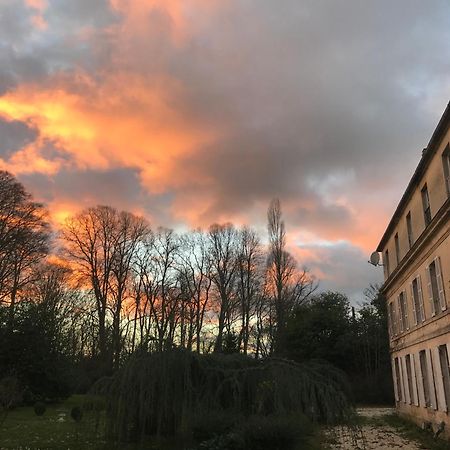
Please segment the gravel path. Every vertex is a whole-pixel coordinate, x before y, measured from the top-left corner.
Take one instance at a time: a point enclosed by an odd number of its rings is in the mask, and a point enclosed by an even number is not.
[[[365,425],[353,431],[346,427],[336,427],[326,432],[331,442],[330,448],[338,450],[387,450],[396,449],[419,450],[425,450],[416,443],[401,437],[395,429],[387,425],[377,426],[369,425]],[[358,414],[365,417],[377,417],[393,413],[395,409],[389,408],[364,408],[358,410]]]

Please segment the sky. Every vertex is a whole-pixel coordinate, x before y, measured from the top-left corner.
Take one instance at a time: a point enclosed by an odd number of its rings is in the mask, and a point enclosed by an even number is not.
[[[152,224],[184,229],[226,222],[254,225],[264,236],[267,206],[274,196],[281,200],[288,233],[289,250],[320,280],[320,288],[341,290],[356,302],[369,284],[382,281],[382,271],[367,264],[368,256],[374,250],[450,97],[450,3],[446,0],[379,0],[365,3],[357,0],[151,0],[0,0],[0,168],[11,171],[39,201],[47,203],[56,224],[83,208],[101,203],[147,216]]]

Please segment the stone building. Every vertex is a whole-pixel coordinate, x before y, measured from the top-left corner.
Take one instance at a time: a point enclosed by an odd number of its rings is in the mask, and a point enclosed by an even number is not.
[[[434,430],[445,425],[444,433],[450,437],[450,371],[449,366],[450,344],[450,146],[450,102],[423,153],[421,159],[376,250],[382,254],[385,282],[382,289],[387,299],[392,369],[397,410],[403,415],[407,416],[420,425],[432,423]]]

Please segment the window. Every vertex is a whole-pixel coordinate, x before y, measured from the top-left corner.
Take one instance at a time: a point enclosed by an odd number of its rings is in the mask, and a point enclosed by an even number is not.
[[[419,354],[420,365],[421,371],[422,381],[422,385],[424,394],[425,402],[426,407],[427,407],[431,406],[430,397],[430,388],[428,372],[428,367],[426,357],[425,350],[421,350]]]
[[[395,371],[396,381],[398,393],[398,397],[399,401],[402,401],[403,397],[402,386],[401,382],[400,373],[399,358],[395,358],[395,363],[394,361],[395,367]]]
[[[445,397],[447,408],[449,407],[450,403],[450,372],[448,354],[448,350],[446,345],[439,345],[439,355],[441,370],[441,372],[443,383]]]
[[[409,328],[408,314],[407,305],[406,292],[404,291],[402,292],[401,292],[398,298],[399,306],[399,313],[400,315],[399,319],[400,331],[402,332],[408,330]]]
[[[387,249],[385,252],[384,264],[386,272],[386,276],[387,278],[390,274],[390,267],[389,256],[389,252]]]
[[[412,305],[414,322],[416,325],[424,321],[425,319],[423,304],[423,300],[421,282],[420,276],[419,276],[412,280],[411,289]]]
[[[422,196],[422,201],[424,216],[425,226],[429,226],[428,225],[431,221],[432,217],[431,216],[431,210],[430,206],[429,195],[427,187],[427,185],[425,185],[422,190],[421,192]]]
[[[412,247],[414,242],[412,228],[412,223],[411,214],[409,211],[406,217],[407,229],[408,240],[409,248],[411,248]]]
[[[450,147],[448,144],[442,156],[443,163],[444,175],[447,192],[448,195],[450,195]]]
[[[399,241],[398,232],[395,236],[394,241],[395,241],[396,259],[397,265],[399,264],[400,260],[400,250]]]
[[[433,316],[442,310],[446,310],[446,302],[440,262],[440,258],[436,257],[432,262],[427,268],[428,284],[428,291],[432,313]]]

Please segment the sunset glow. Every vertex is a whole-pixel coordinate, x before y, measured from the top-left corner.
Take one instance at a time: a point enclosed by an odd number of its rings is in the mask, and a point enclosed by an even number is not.
[[[0,167],[14,173],[38,200],[47,204],[56,225],[80,209],[99,203],[143,214],[154,224],[177,228],[206,227],[215,222],[252,223],[264,235],[267,206],[272,198],[279,197],[285,214],[290,250],[323,281],[323,288],[340,288],[356,298],[369,283],[381,281],[381,273],[367,266],[367,256],[375,247],[413,170],[450,93],[450,85],[444,69],[450,49],[447,45],[436,59],[427,56],[433,51],[421,51],[423,73],[417,74],[410,68],[417,43],[423,50],[446,40],[436,31],[418,32],[425,21],[440,20],[441,15],[416,4],[410,14],[393,10],[389,23],[369,7],[365,11],[354,2],[356,21],[346,16],[335,6],[324,9],[315,2],[288,2],[281,7],[270,1],[200,0],[118,0],[72,3],[42,0],[23,0],[0,6],[0,20],[10,21],[24,33],[3,32],[2,41],[9,52],[0,53],[0,134]],[[395,47],[389,45],[401,31],[405,39]],[[365,39],[359,39],[361,22],[366,24]],[[367,60],[369,54],[378,55],[381,47],[385,55]],[[317,30],[330,29],[330,35],[322,36]]]

